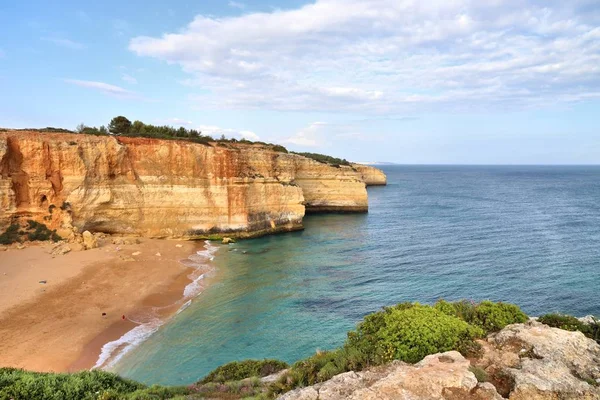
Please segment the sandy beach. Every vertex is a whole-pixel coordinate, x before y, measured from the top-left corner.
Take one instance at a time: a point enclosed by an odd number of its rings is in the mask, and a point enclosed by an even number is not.
[[[137,325],[133,322],[146,310],[160,308],[160,316],[164,318],[177,311],[184,289],[190,282],[188,276],[193,270],[179,262],[202,247],[201,243],[145,239],[136,244],[114,245],[111,238],[103,239],[99,248],[85,251],[74,251],[64,255],[52,256],[48,245],[31,245],[24,249],[11,248],[0,252],[0,367],[17,367],[31,370],[60,372],[91,368],[96,362],[104,344],[117,339]]]

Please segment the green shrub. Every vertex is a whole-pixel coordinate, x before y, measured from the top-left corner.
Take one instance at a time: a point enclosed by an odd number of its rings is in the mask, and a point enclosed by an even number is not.
[[[28,225],[27,230],[33,230],[33,232],[28,233],[27,237],[29,241],[43,241],[52,240],[56,242],[62,239],[56,232],[56,230],[51,230],[45,225],[32,220],[27,220]]]
[[[452,303],[441,300],[434,305],[434,308],[447,315],[454,316],[468,323],[484,330],[486,334],[499,331],[508,325],[516,323],[522,323],[528,320],[527,315],[521,311],[519,307],[513,304],[500,302],[495,303],[487,300],[478,304],[464,300]]]
[[[570,331],[581,331],[585,336],[595,340],[596,342],[600,343],[600,322],[597,320],[590,324],[586,324],[578,320],[576,317],[554,313],[553,313],[540,316],[537,321],[550,326]]]
[[[79,400],[96,399],[96,393],[102,393],[109,390],[120,395],[131,393],[146,387],[142,384],[122,378],[114,374],[101,371],[85,371],[71,374],[38,373],[9,368],[0,368],[0,399],[27,400],[31,399],[42,400]]]
[[[20,227],[18,224],[12,224],[6,229],[4,233],[0,234],[0,244],[5,245],[7,245],[20,241],[19,231]]]
[[[415,304],[411,307],[404,305],[387,309],[381,312],[381,316],[367,318],[358,327],[356,331],[348,334],[348,345],[360,349],[368,354],[369,361],[375,364],[380,364],[396,359],[412,363],[417,362],[427,355],[452,350],[458,350],[468,347],[473,340],[484,335],[484,331],[477,327],[472,326],[456,317],[448,315],[430,306]]]
[[[282,361],[265,359],[266,360],[252,360],[236,361],[228,363],[217,368],[211,372],[204,378],[199,383],[203,384],[211,382],[221,382],[235,381],[253,377],[264,377],[288,368],[288,364]]]
[[[274,145],[272,148],[272,150],[277,152],[288,153],[288,151],[284,146],[278,145]]]

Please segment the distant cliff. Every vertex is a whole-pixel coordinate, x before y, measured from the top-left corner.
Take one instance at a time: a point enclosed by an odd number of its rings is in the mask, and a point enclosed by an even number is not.
[[[360,166],[331,166],[297,155],[278,152],[259,144],[225,143],[198,144],[182,141],[56,133],[0,131],[0,229],[20,219],[32,219],[44,223],[64,236],[70,232],[87,230],[118,234],[136,234],[151,237],[200,238],[223,234],[244,237],[301,229],[304,212],[365,212],[369,209],[365,184],[380,184],[386,177],[376,168]]]
[[[361,175],[363,180],[367,186],[383,186],[387,184],[387,178],[385,174],[379,169],[368,165],[356,164],[352,164],[352,167],[358,171]]]

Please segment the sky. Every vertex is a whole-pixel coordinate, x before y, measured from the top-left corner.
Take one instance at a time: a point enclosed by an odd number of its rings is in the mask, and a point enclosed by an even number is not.
[[[26,0],[0,3],[0,126],[12,128],[62,127],[72,129],[81,123],[91,126],[107,125],[111,118],[122,114],[131,120],[199,129],[206,134],[274,142],[293,150],[325,153],[355,161],[382,161],[409,164],[600,164],[600,2],[596,0],[324,0],[170,1],[142,0],[87,2],[66,0],[53,2]]]

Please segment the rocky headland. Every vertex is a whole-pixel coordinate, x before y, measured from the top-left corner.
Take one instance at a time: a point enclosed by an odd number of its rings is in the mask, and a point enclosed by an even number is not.
[[[218,236],[249,237],[272,233],[302,229],[302,218],[308,212],[368,212],[367,185],[385,185],[385,175],[375,168],[357,165],[332,165],[275,149],[271,146],[251,143],[195,143],[178,140],[165,140],[135,137],[102,136],[32,131],[8,131],[0,132],[0,226],[1,230],[20,221],[32,220],[46,225],[64,238],[86,231],[160,238],[200,239]]]

